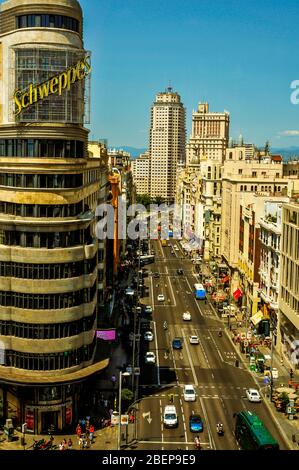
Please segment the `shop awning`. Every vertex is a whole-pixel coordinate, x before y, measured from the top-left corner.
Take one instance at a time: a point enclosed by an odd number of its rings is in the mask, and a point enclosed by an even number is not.
[[[254,314],[251,318],[251,321],[254,325],[255,326],[262,320],[264,316],[262,311],[260,309],[258,312]]]

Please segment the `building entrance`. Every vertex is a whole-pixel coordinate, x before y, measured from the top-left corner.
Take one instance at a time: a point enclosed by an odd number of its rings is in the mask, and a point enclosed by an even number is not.
[[[59,411],[51,411],[47,412],[42,412],[41,415],[41,434],[48,433],[48,431],[52,426],[56,432],[58,428],[58,417]]]

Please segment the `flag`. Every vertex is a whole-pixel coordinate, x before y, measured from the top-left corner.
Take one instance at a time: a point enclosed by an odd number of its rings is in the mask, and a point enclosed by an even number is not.
[[[230,277],[227,275],[228,276],[224,276],[221,280],[222,283],[225,283],[229,281]]]
[[[236,300],[240,299],[238,298],[240,297],[244,294],[242,292],[239,288],[237,289],[233,292],[233,296],[235,299]]]

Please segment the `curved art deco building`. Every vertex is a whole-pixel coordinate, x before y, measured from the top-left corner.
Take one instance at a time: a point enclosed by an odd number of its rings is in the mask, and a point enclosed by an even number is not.
[[[28,431],[39,433],[47,431],[52,424],[58,430],[73,424],[78,412],[77,405],[84,380],[107,365],[105,361],[96,363],[97,283],[98,246],[94,233],[94,217],[100,178],[100,164],[96,158],[88,158],[87,147],[88,132],[84,127],[84,92],[90,72],[90,59],[82,43],[82,10],[77,0],[8,0],[1,4],[0,17],[0,353],[0,418],[14,418],[15,424],[27,423]]]

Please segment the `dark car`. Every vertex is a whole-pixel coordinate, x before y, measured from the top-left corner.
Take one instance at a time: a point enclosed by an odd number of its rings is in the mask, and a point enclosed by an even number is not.
[[[191,432],[202,432],[203,430],[203,424],[201,416],[197,414],[192,414],[194,415],[190,415],[189,420],[189,427]]]
[[[182,275],[183,275],[183,270],[181,269],[177,269],[177,274]]]
[[[172,342],[172,345],[173,349],[182,349],[183,345],[182,343],[182,339],[180,338],[174,338]]]
[[[159,278],[160,276],[159,272],[154,272],[153,277],[155,278]]]

